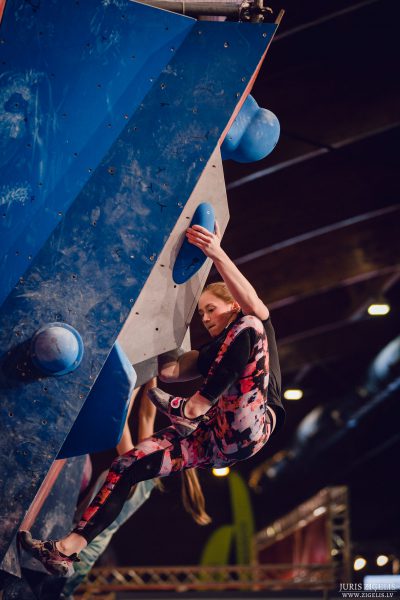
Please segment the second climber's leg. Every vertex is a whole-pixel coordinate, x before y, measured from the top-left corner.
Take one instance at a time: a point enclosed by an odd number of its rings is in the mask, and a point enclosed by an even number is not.
[[[69,576],[74,573],[73,562],[77,560],[76,553],[78,553],[116,518],[121,510],[129,494],[131,487],[140,480],[145,480],[158,476],[166,476],[176,468],[185,468],[188,461],[182,459],[181,440],[173,428],[167,428],[140,443],[137,447],[125,454],[118,457],[113,463],[104,484],[90,505],[85,511],[79,524],[70,534],[58,541],[50,540],[44,541],[32,539],[30,532],[20,532],[19,540],[24,549],[40,561],[51,573],[61,576]]]

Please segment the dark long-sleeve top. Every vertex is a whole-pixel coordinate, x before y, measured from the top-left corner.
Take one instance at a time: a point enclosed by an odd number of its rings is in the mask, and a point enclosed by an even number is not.
[[[262,322],[267,336],[269,353],[269,381],[267,395],[267,403],[275,412],[277,421],[275,431],[277,431],[282,428],[285,420],[285,410],[281,398],[281,374],[277,346],[275,336],[275,332],[270,317]],[[200,348],[197,363],[197,367],[202,376],[206,377],[215,358],[230,329],[237,319],[230,324],[215,338]],[[240,333],[241,341],[241,350],[246,347],[250,348],[252,344],[252,329],[247,329]],[[231,358],[233,364],[236,359],[239,365],[242,358],[240,355],[235,356],[233,352]],[[237,318],[243,317],[243,313],[239,313]]]

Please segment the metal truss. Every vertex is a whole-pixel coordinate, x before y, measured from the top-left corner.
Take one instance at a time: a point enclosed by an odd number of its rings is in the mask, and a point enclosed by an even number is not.
[[[350,581],[351,565],[350,530],[350,525],[348,495],[348,490],[346,486],[325,487],[314,496],[283,517],[271,524],[256,535],[256,547],[258,552],[268,547],[299,530],[323,515],[326,517],[326,528],[328,548],[330,553],[332,569],[338,581]]]
[[[79,590],[83,595],[109,592],[126,591],[138,591],[151,590],[184,592],[192,590],[200,591],[213,590],[243,590],[252,591],[293,589],[324,590],[331,589],[335,584],[336,579],[333,565],[279,564],[272,565],[236,566],[218,566],[146,567],[96,568],[92,570],[86,582]],[[297,574],[289,580],[279,579],[280,571],[285,572],[291,571]]]
[[[128,591],[176,591],[174,592],[244,590],[253,592],[267,590],[279,591],[288,590],[310,590],[326,592],[336,587],[338,581],[350,581],[350,544],[348,498],[347,487],[339,486],[324,489],[290,513],[279,519],[258,533],[254,539],[257,553],[299,530],[314,520],[324,515],[326,526],[326,536],[330,560],[323,564],[269,564],[206,566],[123,567],[117,568],[96,568],[91,571],[87,579],[74,596],[83,600],[94,598],[101,600],[113,600],[113,592]]]

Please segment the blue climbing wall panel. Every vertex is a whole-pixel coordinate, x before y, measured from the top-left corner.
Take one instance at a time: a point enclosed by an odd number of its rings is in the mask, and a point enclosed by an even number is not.
[[[104,2],[98,1],[50,0],[45,3],[30,3],[19,0],[8,0],[1,27],[0,61],[1,65],[0,98],[2,117],[0,121],[0,281],[0,304],[18,280],[51,232],[57,225],[104,155],[121,132],[156,79],[195,22],[191,19],[124,0]]]
[[[120,68],[119,31],[130,32],[132,42],[153,15],[178,24],[174,37],[181,44],[160,43],[160,52],[167,50],[168,57],[147,94],[135,95],[136,85],[126,97],[129,80],[120,95],[102,97],[110,111],[88,130],[83,116],[64,130],[64,144],[54,144],[53,132],[61,129],[62,115],[54,116],[64,99],[61,92],[55,102],[52,88],[58,77],[55,67],[48,68],[51,52],[26,52],[26,63],[13,76],[27,78],[29,73],[45,73],[43,91],[39,92],[34,78],[26,89],[27,128],[36,114],[41,116],[30,134],[14,140],[7,129],[1,140],[18,168],[4,184],[6,215],[10,220],[9,229],[25,223],[17,235],[24,237],[24,251],[33,247],[31,258],[17,269],[20,279],[0,307],[0,338],[3,353],[0,364],[1,423],[3,432],[0,441],[0,557],[4,554],[51,463],[57,455],[97,377],[129,313],[206,164],[242,100],[277,27],[273,24],[197,22],[121,0],[81,3],[81,18],[75,14],[76,1],[48,2],[32,12],[32,5],[18,0],[8,2],[2,24],[3,52],[31,47],[29,42],[52,36],[61,15],[70,39],[58,35],[52,38],[59,60],[77,48],[91,42],[98,51],[92,70],[108,65],[100,90],[111,90],[107,78]],[[40,326],[61,320],[79,330],[85,349],[81,365],[73,372],[57,378],[41,375],[30,365],[29,342]],[[97,86],[98,78],[80,74],[81,64],[75,64],[74,110],[85,107],[96,113],[97,101],[87,100],[89,83]],[[6,288],[12,287],[16,237],[7,245]],[[27,194],[14,192],[25,166]],[[24,147],[33,134],[36,151],[28,156]],[[45,19],[48,10],[47,28],[39,29],[35,19]],[[104,34],[111,54],[101,55]],[[20,102],[24,99],[21,86],[11,101]],[[59,211],[56,200],[63,189],[64,207]],[[152,53],[152,28],[144,42]],[[81,141],[80,147],[65,142],[73,136]],[[32,88],[35,108],[27,108]],[[100,12],[109,10],[107,20]],[[25,157],[19,166],[20,151]],[[92,19],[83,17],[88,11]]]

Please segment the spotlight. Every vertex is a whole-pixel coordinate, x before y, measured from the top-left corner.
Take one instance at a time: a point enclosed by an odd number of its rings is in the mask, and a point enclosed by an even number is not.
[[[358,557],[354,560],[353,569],[356,571],[362,570],[366,565],[367,563],[366,559],[362,557]]]
[[[389,304],[385,303],[373,303],[375,304],[371,304],[368,308],[368,314],[372,316],[377,316],[389,314],[390,308]]]
[[[389,557],[386,555],[380,555],[376,558],[376,562],[377,566],[382,567],[386,565],[389,561]]]
[[[303,391],[299,389],[286,389],[284,393],[284,398],[288,400],[300,400],[303,396]]]
[[[212,471],[213,475],[220,477],[226,476],[228,475],[230,471],[229,467],[223,467],[221,468],[213,468]]]

